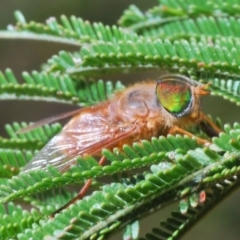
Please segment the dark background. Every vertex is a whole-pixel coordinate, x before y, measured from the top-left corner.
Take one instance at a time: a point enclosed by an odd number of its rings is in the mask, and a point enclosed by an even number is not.
[[[158,0],[147,0],[149,1],[139,0],[132,1],[126,0],[93,0],[89,1],[79,0],[73,0],[69,1],[61,0],[37,0],[33,1],[19,0],[0,0],[0,29],[6,29],[7,24],[14,24],[15,20],[13,14],[16,9],[22,11],[28,21],[32,20],[42,22],[51,16],[59,17],[62,13],[68,16],[74,15],[90,21],[102,22],[105,24],[116,24],[123,11],[131,4],[135,4],[141,9],[146,9],[155,5]],[[55,43],[51,43],[21,40],[10,40],[0,39],[0,70],[3,71],[7,68],[11,68],[19,79],[21,76],[21,72],[25,71],[40,70],[40,65],[53,55],[58,53],[59,50],[77,50],[77,47],[70,47],[66,45],[58,45]],[[240,215],[238,201],[240,195],[240,191],[236,191],[221,204],[214,209],[211,213],[197,224],[183,239],[187,240],[194,239],[239,239],[240,231],[238,224],[240,220]],[[9,101],[0,101],[0,134],[5,137],[4,124],[16,121],[35,121],[61,112],[68,111],[74,106],[59,104],[52,104],[43,102]],[[224,123],[232,123],[239,120],[239,109],[233,104],[219,98],[210,96],[204,99],[203,104],[204,112],[209,113],[214,117],[220,116]],[[111,78],[130,81],[134,81],[158,77],[159,73],[145,73],[117,76]],[[147,218],[143,223],[146,227],[150,221],[150,224],[159,222],[161,219],[152,218]]]

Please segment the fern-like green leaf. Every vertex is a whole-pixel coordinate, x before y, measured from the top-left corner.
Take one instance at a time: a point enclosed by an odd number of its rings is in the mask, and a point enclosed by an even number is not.
[[[15,204],[10,202],[6,205],[1,205],[0,210],[0,219],[1,229],[1,239],[16,239],[18,233],[19,233],[23,230],[21,229],[29,228],[33,225],[31,224],[38,222],[41,217],[40,213],[33,209],[30,212]]]
[[[39,73],[35,71],[31,75],[26,72],[23,73],[23,77],[26,83],[21,84],[17,81],[12,71],[7,69],[4,76],[2,72],[0,75],[0,98],[5,99],[24,99],[31,100],[29,99],[39,100],[52,101],[72,103],[77,103],[83,106],[91,105],[96,103],[100,101],[106,100],[114,91],[121,90],[125,87],[118,81],[113,88],[113,84],[110,82],[104,83],[101,79],[97,82],[88,83],[86,82],[79,83],[75,82],[67,76],[63,76],[57,77],[52,74],[47,74]]]
[[[238,80],[234,80],[230,79],[226,80],[217,78],[215,78],[211,80],[211,86],[210,84],[211,94],[214,95],[221,96],[226,99],[236,103],[238,106],[240,103],[239,97],[240,95],[240,81]]]
[[[31,172],[22,173],[9,180],[9,189],[4,186],[0,187],[0,201],[4,202],[24,196],[53,188],[62,187],[69,184],[80,183],[88,179],[103,176],[111,175],[139,168],[139,169],[163,161],[167,161],[169,155],[175,155],[179,158],[185,154],[187,150],[196,148],[196,143],[194,140],[187,138],[183,138],[179,136],[176,138],[169,136],[168,138],[160,137],[159,139],[153,138],[152,143],[144,140],[143,144],[143,148],[140,148],[139,144],[135,144],[133,148],[127,145],[123,147],[123,152],[120,156],[117,148],[113,153],[108,150],[103,150],[103,154],[107,159],[111,161],[111,165],[103,166],[99,166],[97,162],[94,158],[90,157],[83,159],[84,158],[79,158],[76,165],[74,166],[68,171],[62,174],[49,165],[48,172],[42,169]],[[147,150],[153,148],[155,152],[149,156],[149,154],[145,154]],[[120,159],[124,155],[126,159]],[[31,179],[31,181],[27,181],[27,179]]]
[[[139,32],[143,31],[144,29],[158,27],[167,23],[178,21],[183,19],[190,18],[194,19],[200,16],[212,16],[216,17],[229,16],[238,16],[240,10],[240,6],[238,2],[234,1],[231,3],[228,1],[222,1],[220,4],[218,0],[208,1],[202,2],[201,0],[195,1],[186,1],[184,2],[180,0],[173,1],[167,0],[163,0],[165,1],[160,1],[160,5],[154,7],[150,9],[144,13],[136,6],[132,5],[126,10],[119,20],[119,24],[124,27],[126,27],[134,31]]]
[[[46,20],[46,24],[38,23],[33,21],[29,22],[26,21],[24,16],[20,11],[16,11],[15,15],[17,22],[16,28],[9,28],[10,33],[15,34],[19,33],[20,37],[28,37],[34,39],[34,37],[45,35],[45,39],[42,40],[61,42],[79,46],[85,43],[91,43],[99,41],[114,42],[131,40],[132,41],[136,41],[138,38],[137,34],[129,33],[120,28],[116,26],[105,26],[101,23],[96,23],[92,24],[88,21],[84,21],[83,19],[72,16],[68,19],[65,15],[61,15],[59,24],[56,18],[52,17]],[[1,33],[4,35],[5,32]],[[34,34],[32,35],[28,33]]]
[[[162,39],[178,40],[180,38],[189,39],[193,37],[197,38],[202,41],[204,41],[204,37],[206,42],[211,38],[214,44],[215,39],[222,38],[227,38],[231,37],[234,38],[239,38],[239,19],[233,17],[225,18],[201,17],[194,19],[184,19],[180,21],[172,21],[163,25],[159,27],[153,26],[154,27],[142,30],[141,34],[147,37],[151,37],[153,39],[161,38]]]
[[[240,164],[240,124],[226,125],[218,137],[210,138],[211,132],[198,118],[193,126],[184,126],[187,114],[181,124],[195,136],[207,140],[210,144],[200,145],[195,139],[179,135],[155,138],[150,141],[145,140],[129,145],[125,145],[109,150],[103,148],[101,154],[92,156],[85,155],[72,160],[76,163],[63,173],[50,165],[43,169],[25,171],[21,172],[21,168],[34,157],[43,146],[62,129],[60,124],[47,125],[24,133],[20,130],[30,124],[14,122],[6,125],[7,138],[0,137],[0,216],[1,222],[0,239],[105,239],[113,235],[115,231],[128,226],[154,211],[161,210],[173,202],[179,201],[180,211],[175,212],[158,226],[151,222],[152,231],[143,239],[170,239],[179,238],[210,209],[239,186]],[[24,72],[20,81],[10,69],[0,73],[0,100],[40,100],[74,104],[83,107],[93,105],[108,100],[113,93],[125,87],[119,82],[100,80],[102,74],[109,74],[136,72],[147,70],[155,70],[156,76],[162,73],[173,73],[185,75],[199,82],[207,83],[212,95],[217,95],[239,104],[240,64],[239,24],[240,4],[235,0],[212,0],[203,2],[199,0],[159,0],[159,4],[144,11],[132,5],[123,14],[119,21],[120,27],[88,22],[75,16],[67,17],[63,14],[60,18],[50,17],[44,24],[34,21],[26,21],[22,13],[17,11],[15,15],[17,22],[16,26],[9,26],[8,30],[0,31],[0,38],[18,38],[49,41],[77,46],[74,53],[63,48],[44,64],[40,72]],[[90,178],[92,183],[84,197],[55,215],[53,213],[77,196],[75,185],[82,185]],[[107,159],[105,165],[101,166],[98,162],[102,155]],[[129,227],[125,237],[131,237],[133,228]],[[21,203],[22,207],[16,205],[13,200]],[[196,86],[196,94],[202,94]],[[30,210],[23,210],[24,205]]]
[[[202,182],[208,173],[213,171],[209,165],[218,163],[221,159],[221,155],[212,155],[213,152],[209,150],[199,150],[197,155],[201,154],[204,156],[205,160],[199,162],[195,156],[195,154],[190,153],[183,158],[171,167],[166,170],[161,169],[153,173],[150,173],[146,175],[145,179],[133,186],[127,188],[119,184],[112,184],[103,188],[103,191],[97,192],[90,196],[78,201],[76,205],[73,205],[59,214],[51,221],[47,220],[40,222],[42,224],[23,234],[19,235],[19,239],[25,239],[34,235],[43,238],[47,235],[54,237],[61,236],[66,238],[71,237],[77,238],[79,235],[82,238],[89,238],[93,233],[92,225],[95,229],[100,235],[102,230],[115,222],[120,221],[123,215],[130,214],[145,205],[149,200],[154,198],[158,199],[160,194],[162,198],[162,202],[164,202],[164,194],[169,193],[170,189],[182,179],[181,184],[189,184],[189,180],[193,184],[199,176],[195,174],[189,176],[190,171],[185,166],[184,162],[196,169],[196,162],[198,162],[198,169],[205,168],[204,170],[200,170],[198,174],[203,177],[198,178],[197,183]],[[53,230],[58,226],[59,227],[64,230],[60,233]],[[223,162],[232,161],[232,159],[225,158]],[[172,197],[177,194],[174,190]],[[76,216],[75,212],[78,212],[78,216]]]
[[[19,169],[24,166],[31,160],[34,155],[34,150],[42,148],[51,138],[61,130],[61,125],[57,123],[58,124],[47,125],[38,128],[26,133],[22,134],[17,134],[17,131],[28,126],[25,122],[20,123],[14,122],[12,125],[8,124],[5,127],[10,139],[4,138],[0,138],[0,160],[2,164],[0,170],[0,177],[10,177],[19,173]]]
[[[239,61],[238,54],[239,44],[237,41],[229,40],[217,40],[215,45],[207,45],[201,42],[197,42],[194,38],[189,41],[185,40],[175,41],[174,42],[167,40],[139,40],[136,42],[120,42],[116,45],[112,43],[101,43],[93,44],[92,48],[86,47],[82,48],[78,56],[79,60],[77,64],[76,64],[68,59],[73,59],[77,56],[66,52],[61,52],[59,56],[54,56],[49,62],[49,70],[53,71],[60,70],[64,73],[76,76],[77,75],[88,75],[89,73],[100,74],[104,69],[105,73],[113,71],[118,72],[125,72],[127,68],[133,70],[146,70],[162,68],[172,72],[176,71],[200,73],[200,72],[205,71],[209,74],[217,73],[232,78],[237,76]]]
[[[239,184],[237,178],[231,178],[231,179],[222,183],[212,187],[205,192],[201,192],[199,197],[195,194],[186,199],[190,203],[186,203],[188,208],[186,214],[182,214],[179,210],[171,212],[171,216],[164,221],[160,221],[160,225],[154,227],[151,232],[145,234],[145,237],[140,237],[139,240],[150,240],[155,239],[157,240],[173,238],[181,238],[186,231],[189,225],[196,223],[202,216],[208,212],[211,207],[224,199],[229,193],[236,189],[237,185]],[[200,200],[202,194],[207,195],[206,201],[202,204],[197,203],[196,200]],[[193,196],[194,200],[191,199]]]
[[[8,177],[8,178],[18,174],[21,167],[25,166],[27,162],[28,162],[32,159],[33,155],[32,151],[24,151],[9,149],[0,149],[0,160],[2,164],[0,168],[0,177]]]

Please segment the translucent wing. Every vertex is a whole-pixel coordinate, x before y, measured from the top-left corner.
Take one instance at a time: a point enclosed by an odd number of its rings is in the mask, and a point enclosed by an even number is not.
[[[57,115],[47,118],[43,119],[32,124],[26,127],[21,129],[16,132],[18,134],[25,133],[31,131],[36,128],[44,125],[47,124],[70,117],[75,115],[81,111],[83,109],[78,109],[69,112],[61,113]]]
[[[63,172],[67,170],[72,165],[76,163],[76,157],[85,155],[86,154],[94,155],[102,153],[100,149],[115,145],[122,140],[128,137],[134,133],[135,125],[134,123],[125,124],[123,125],[111,117],[106,109],[100,110],[92,108],[87,108],[76,116],[64,127],[63,131],[50,140],[48,144],[27,164],[23,171],[27,171],[42,168],[46,168],[47,165],[51,165]]]

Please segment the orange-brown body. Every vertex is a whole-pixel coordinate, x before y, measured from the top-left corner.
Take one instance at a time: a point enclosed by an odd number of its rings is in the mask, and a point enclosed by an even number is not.
[[[117,93],[112,99],[104,103],[87,108],[73,118],[65,127],[63,132],[74,142],[76,140],[70,132],[78,132],[80,136],[85,136],[86,129],[91,130],[94,135],[91,137],[96,138],[96,132],[99,131],[100,135],[99,144],[102,145],[105,139],[112,139],[108,144],[109,147],[120,147],[124,144],[130,144],[135,141],[138,141],[142,139],[149,139],[154,136],[165,135],[167,134],[172,126],[176,125],[182,128],[192,123],[196,123],[196,119],[200,119],[199,103],[198,98],[190,115],[182,118],[176,118],[162,108],[159,104],[154,96],[156,85],[156,81],[139,83],[132,86],[122,92]],[[91,146],[93,139],[87,137],[86,142],[81,140],[79,143],[84,145],[77,145],[81,149],[86,144]],[[98,152],[100,150],[94,147],[90,154]]]
[[[150,139],[154,136],[166,135],[173,132],[172,129],[177,126],[179,129],[202,120],[205,117],[200,110],[199,97],[207,93],[204,86],[190,86],[192,93],[192,103],[190,113],[181,117],[176,117],[164,109],[159,102],[156,93],[156,81],[149,81],[136,84],[127,88],[121,92],[117,92],[110,100],[94,106],[81,109],[77,115],[72,118],[58,135],[54,137],[26,167],[25,171],[41,168],[45,168],[49,163],[62,171],[64,171],[74,164],[77,156],[92,155],[100,155],[103,148],[108,148],[121,147],[125,144],[129,144],[142,139]]]

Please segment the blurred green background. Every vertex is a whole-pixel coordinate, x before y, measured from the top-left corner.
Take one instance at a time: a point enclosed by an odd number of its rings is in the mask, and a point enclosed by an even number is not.
[[[149,1],[139,0],[132,1],[126,0],[93,0],[89,1],[83,0],[73,0],[69,1],[63,0],[37,0],[33,1],[21,0],[0,0],[0,29],[6,29],[7,25],[15,23],[13,14],[16,9],[22,11],[28,21],[31,20],[43,22],[51,16],[59,17],[62,13],[68,16],[74,15],[90,21],[102,22],[105,24],[115,24],[123,12],[130,4],[134,4],[143,10],[153,6],[159,1],[155,0],[147,0]],[[21,72],[26,71],[39,70],[42,63],[44,63],[48,58],[62,49],[69,50],[77,50],[77,48],[64,45],[58,45],[54,43],[19,40],[12,40],[0,39],[0,70],[4,71],[8,67],[12,69],[18,78],[21,78]],[[239,205],[240,191],[237,191],[229,197],[212,211],[204,218],[187,234],[182,239],[188,240],[195,239],[240,239],[240,229],[238,225],[240,219],[240,212],[238,209]],[[74,106],[55,104],[50,104],[45,102],[7,101],[0,101],[0,132],[1,136],[6,136],[4,129],[4,124],[16,121],[35,121],[62,112],[71,110]],[[233,104],[218,97],[211,96],[204,99],[203,104],[204,112],[209,113],[214,117],[220,116],[224,124],[239,121],[238,116],[239,109]],[[113,76],[108,80],[115,79],[124,80],[128,82],[158,77],[159,73],[143,72],[145,73],[136,73],[129,75]],[[159,215],[155,214],[151,219],[147,218],[141,224],[147,227],[148,223],[160,222]],[[119,236],[113,239],[121,239]]]

